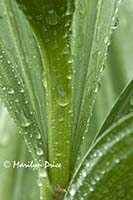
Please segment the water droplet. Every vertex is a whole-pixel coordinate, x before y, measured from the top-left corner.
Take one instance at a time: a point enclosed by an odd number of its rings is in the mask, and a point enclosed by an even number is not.
[[[19,91],[20,93],[24,93],[24,89],[22,87]]]
[[[97,175],[95,179],[98,181],[100,181],[100,177],[98,176]]]
[[[97,157],[97,153],[96,151],[93,155],[92,153],[92,157],[95,158]]]
[[[42,149],[43,148],[37,148],[37,151],[36,152],[38,156],[45,154],[44,153]]]
[[[7,91],[8,94],[14,94],[14,89],[13,88],[9,88]]]
[[[43,73],[43,75],[42,79],[43,85],[46,90],[47,87],[47,81],[45,73]]]
[[[40,187],[42,187],[42,183],[41,179],[38,179],[37,181],[37,185]]]
[[[73,187],[72,187],[69,192],[70,194],[70,195],[74,196],[76,192],[76,189]]]
[[[85,136],[83,136],[82,139],[85,140]]]
[[[41,135],[39,131],[37,130],[35,134],[36,139],[41,139]]]
[[[105,68],[105,67],[104,63],[100,69],[100,72],[103,72]]]
[[[36,55],[33,55],[33,59],[36,59]]]
[[[3,87],[2,90],[5,91],[6,91],[6,87]]]
[[[83,171],[82,174],[83,177],[86,177],[87,175],[86,171]]]
[[[57,91],[60,96],[64,97],[65,95],[65,91],[63,85],[58,85],[57,87]]]
[[[96,184],[95,180],[93,180],[91,181],[92,185],[95,185]]]
[[[71,5],[66,6],[68,7],[66,14],[66,16],[69,16],[73,14],[73,10]],[[68,4],[69,4],[69,3],[68,2]]]
[[[69,93],[68,95],[63,85],[59,84],[56,88],[57,92],[57,96],[56,100],[58,104],[58,105],[63,106],[67,106],[69,103],[70,99],[69,98]]]
[[[90,163],[89,161],[86,165],[86,167],[90,167]]]
[[[114,30],[118,28],[117,27],[119,26],[119,19],[117,17],[113,27]]]
[[[71,80],[72,79],[72,75],[70,74],[68,74],[67,77],[68,80]]]
[[[107,36],[106,36],[104,40],[104,43],[107,44],[109,40]]]
[[[26,104],[28,104],[28,101],[26,100],[23,102]]]
[[[133,106],[133,96],[131,96],[130,101],[130,105]]]
[[[84,1],[80,1],[80,6],[79,13],[82,18],[85,17],[86,13],[86,7]]]
[[[73,60],[71,59],[69,59],[68,64],[72,64],[73,62]]]
[[[39,174],[40,177],[46,177],[47,175],[46,170],[44,169],[40,169]]]
[[[66,99],[58,99],[57,102],[60,106],[64,107],[68,105],[69,103],[70,102]]]
[[[120,159],[115,159],[115,162],[117,165],[120,161]]]
[[[58,15],[57,15],[55,10],[54,9],[50,9],[52,10],[49,10],[47,15],[46,16],[46,23],[50,25],[57,25],[59,23],[59,19],[60,19]]]
[[[96,93],[99,91],[100,87],[100,83],[97,83],[95,90],[95,94]]]
[[[18,103],[20,101],[17,99],[16,98],[15,103]]]
[[[22,127],[26,127],[30,126],[32,122],[30,122],[32,121],[28,119],[25,115],[23,111],[21,113],[21,121],[22,119],[21,125]]]
[[[89,187],[89,191],[92,192],[94,191],[94,188],[93,187]]]
[[[62,122],[64,119],[64,113],[60,113],[62,114],[59,114],[58,119],[59,122]]]

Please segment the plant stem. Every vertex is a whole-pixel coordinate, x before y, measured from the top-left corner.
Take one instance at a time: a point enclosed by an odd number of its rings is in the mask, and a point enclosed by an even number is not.
[[[48,153],[48,162],[54,166],[49,169],[49,174],[51,183],[53,186],[59,185],[60,187],[65,189],[70,179],[70,147],[71,125],[71,110],[72,86],[71,82],[72,74],[72,62],[71,58],[69,41],[70,27],[70,20],[71,16],[66,14],[66,3],[62,2],[62,7],[57,6],[56,8],[49,8],[49,12],[55,15],[53,19],[51,19],[51,14],[48,19],[47,24],[45,24],[45,36],[41,32],[39,43],[42,56],[43,60],[44,71],[43,78],[43,82],[46,92],[46,101],[47,119]],[[59,21],[49,21],[57,19]],[[63,16],[65,12],[65,17]],[[55,14],[58,13],[58,16]]]

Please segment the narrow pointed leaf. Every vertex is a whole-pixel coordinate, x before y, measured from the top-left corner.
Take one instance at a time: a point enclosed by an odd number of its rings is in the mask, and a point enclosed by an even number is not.
[[[39,190],[36,183],[37,177],[37,171],[33,171],[32,169],[18,168],[13,168],[14,161],[18,162],[19,161],[23,163],[27,163],[32,159],[30,155],[27,150],[26,146],[20,135],[19,135],[16,127],[9,115],[7,111],[1,103],[0,106],[0,200],[4,199],[5,200],[26,200],[24,199],[34,200],[39,198]],[[29,184],[31,192],[29,194]]]
[[[81,143],[79,139],[86,135],[88,128],[91,114],[93,105],[95,101],[95,96],[98,91],[100,86],[99,82],[103,69],[104,69],[103,64],[105,60],[107,53],[107,48],[109,44],[111,35],[115,22],[120,2],[119,0],[107,1],[99,0],[85,1],[81,1],[83,2],[77,0],[75,3],[75,10],[72,27],[73,32],[72,37],[72,52],[74,61],[73,62],[74,66],[73,91],[73,104],[74,116],[72,146],[72,161],[74,165]]]
[[[116,102],[108,116],[103,124],[103,125],[97,134],[96,138],[95,139],[95,140],[103,133],[115,122],[117,121],[123,116],[127,114],[129,114],[129,112],[133,112],[133,80],[131,80],[127,87],[124,90]]]
[[[0,84],[1,94],[3,97],[5,103],[19,127],[22,132],[27,143],[34,157],[38,157],[37,152],[37,147],[40,141],[42,143],[39,148],[41,152],[45,151],[45,157],[46,155],[46,146],[45,119],[44,114],[45,116],[45,101],[44,97],[45,97],[44,89],[42,80],[42,69],[39,52],[36,44],[33,38],[33,35],[24,17],[16,5],[15,1],[0,1],[1,17],[0,23],[2,28],[0,32],[0,43],[1,49],[0,56],[1,54],[0,63],[1,61],[0,68],[1,73],[0,80],[1,78]],[[21,25],[21,29],[19,28]],[[40,149],[45,148],[42,150]]]
[[[45,91],[42,62],[40,54],[39,49],[35,40],[32,33],[31,29],[24,16],[18,8],[16,1],[2,0],[0,3],[1,18],[0,23],[2,28],[0,32],[0,85],[0,94],[8,110],[15,121],[18,127],[20,132],[24,139],[32,156],[36,162],[43,162],[47,157],[47,143],[46,128],[45,121],[46,123],[45,100]],[[50,184],[49,179],[46,172],[46,176],[43,181],[44,189],[47,184],[47,192],[46,197],[44,194],[44,198],[47,198],[48,193],[51,193],[51,188]]]
[[[68,192],[64,200],[70,199],[69,200],[75,199],[74,200],[82,199],[84,200],[89,199],[98,200],[105,199],[109,200],[113,199],[115,200],[119,199],[123,199],[127,200],[132,198],[132,185],[131,187],[133,177],[131,171],[133,164],[133,151],[132,147],[133,139],[133,115],[132,114],[122,117],[118,122],[113,124],[95,144],[91,150],[87,153],[72,179]],[[128,187],[128,192],[126,191]]]
[[[110,113],[112,106],[116,101],[123,90],[132,78],[132,60],[133,44],[133,40],[131,39],[133,34],[132,24],[133,18],[132,12],[133,8],[133,4],[130,2],[133,0],[128,0],[122,2],[118,16],[118,17],[115,29],[111,38],[111,43],[109,48],[107,60],[105,63],[105,71],[104,71],[101,83],[101,87],[97,96],[96,101],[90,122],[90,126],[89,126],[86,138],[83,143],[82,148],[82,155],[84,155],[88,150],[94,138],[108,115],[108,113]]]

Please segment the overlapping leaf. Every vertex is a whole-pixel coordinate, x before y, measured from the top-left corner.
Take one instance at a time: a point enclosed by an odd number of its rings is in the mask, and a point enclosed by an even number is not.
[[[45,96],[43,84],[42,79],[42,67],[38,48],[34,40],[33,35],[24,17],[16,5],[15,1],[0,1],[0,9],[1,17],[0,22],[1,26],[0,37],[0,56],[0,70],[1,74],[0,79],[0,92],[3,98],[5,103],[19,127],[34,157],[34,158],[40,156],[45,152],[46,157],[46,142],[45,111]],[[37,152],[38,146],[40,151]]]
[[[133,138],[133,114],[128,114],[130,115],[125,116],[111,126],[87,154],[79,167],[73,178],[67,194],[64,200],[68,199],[73,200],[71,199],[76,199],[76,200],[80,199],[84,200],[89,199],[97,200],[104,199],[108,200],[113,199],[132,199],[132,181],[133,177],[131,171],[133,164],[133,152],[132,148]],[[128,187],[128,193],[126,192]]]
[[[96,141],[97,137],[98,137],[106,130],[115,122],[117,121],[123,116],[129,113],[129,112],[133,112],[133,101],[132,103],[133,99],[133,82],[131,79],[131,81],[126,88],[122,93],[119,98],[115,104],[113,108],[109,114],[100,130],[97,135],[95,139]]]
[[[133,44],[132,39],[131,39],[133,34],[132,23],[132,7],[131,0],[127,0],[126,2],[122,2],[122,3],[119,14],[118,13],[117,25],[113,33],[111,40],[111,44],[109,48],[107,60],[105,63],[105,72],[103,73],[103,77],[101,83],[100,90],[97,96],[96,102],[90,123],[89,130],[88,128],[87,136],[82,146],[82,155],[86,152],[90,146],[93,139],[105,120],[112,107],[113,104],[115,103],[123,89],[128,83],[132,78],[132,58]],[[128,108],[127,111],[128,113]]]
[[[34,171],[31,169],[18,168],[13,168],[13,164],[15,160],[17,162],[19,161],[23,163],[28,163],[31,159],[30,155],[29,155],[23,140],[22,139],[18,133],[16,127],[9,116],[9,115],[6,110],[1,103],[0,108],[0,200],[6,199],[7,200],[18,200],[16,199],[24,200],[28,198],[29,200],[33,200],[39,198],[39,191],[36,184],[37,175],[36,171]],[[29,194],[29,184],[30,186],[31,191]]]
[[[91,114],[93,105],[95,101],[95,96],[99,89],[99,84],[100,76],[104,68],[103,64],[106,57],[106,53],[113,27],[115,26],[115,22],[119,4],[120,4],[120,1],[106,1],[98,0],[100,1],[95,0],[91,1],[75,1],[75,11],[74,15],[72,28],[73,32],[72,37],[72,52],[74,59],[74,67],[73,90],[73,101],[74,119],[73,128],[72,143],[73,141],[72,148],[72,161],[74,165],[78,152],[81,142],[80,138],[88,132],[88,128]]]

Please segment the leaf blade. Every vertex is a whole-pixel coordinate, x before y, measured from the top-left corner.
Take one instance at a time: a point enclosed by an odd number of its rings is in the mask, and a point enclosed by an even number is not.
[[[75,70],[73,85],[74,85],[73,94],[74,124],[73,130],[72,147],[72,161],[74,166],[77,155],[77,151],[78,153],[80,147],[81,141],[79,141],[79,137],[81,138],[85,136],[88,128],[91,114],[97,91],[99,90],[99,81],[101,77],[101,74],[103,70],[103,64],[106,57],[106,53],[112,31],[112,28],[115,22],[115,18],[119,7],[120,1],[109,1],[111,2],[103,1],[86,1],[82,3],[78,0],[75,5],[77,6],[77,11],[75,13],[73,25],[75,29],[72,38],[72,51],[74,58],[74,72]],[[86,28],[86,32],[88,33],[89,37],[84,38],[83,33],[84,27]],[[80,12],[79,14],[78,10],[83,10],[81,6],[82,4],[85,13],[82,17]],[[80,41],[82,44],[78,47]]]
[[[125,176],[128,171],[128,180],[131,181],[132,177],[130,173],[131,168],[133,164],[132,159],[132,155],[133,125],[132,121],[133,119],[133,115],[129,114],[121,119],[113,125],[105,132],[104,136],[100,138],[90,151],[87,153],[77,171],[73,177],[72,181],[68,190],[68,194],[66,195],[65,199],[74,199],[79,200],[82,196],[82,199],[95,199],[99,198],[101,199],[105,198],[105,192],[108,199],[112,199],[112,194],[114,192],[113,196],[114,200],[119,198],[119,192],[123,193],[121,197],[126,198],[131,197],[131,191],[128,193],[129,197],[125,195],[125,191],[124,189],[125,185],[122,185],[121,178],[122,176],[124,180],[127,185],[126,179],[127,181],[126,175],[124,179],[122,169],[125,169],[124,174]],[[119,181],[118,189],[114,189],[118,186],[113,187],[117,178]],[[107,181],[109,176],[111,181]],[[112,193],[109,193],[111,188]],[[106,179],[106,185],[104,181],[105,181]],[[116,172],[114,175],[114,171]]]

